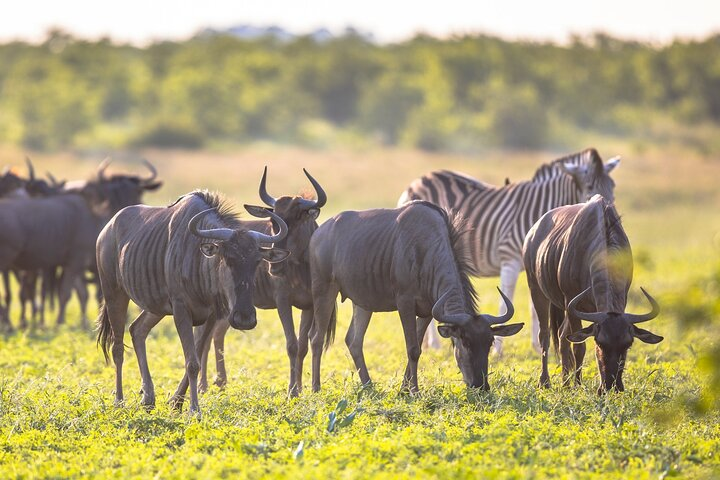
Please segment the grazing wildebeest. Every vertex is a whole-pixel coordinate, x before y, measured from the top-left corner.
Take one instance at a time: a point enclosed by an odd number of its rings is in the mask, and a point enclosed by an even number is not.
[[[197,377],[200,368],[192,327],[208,323],[203,335],[209,336],[217,319],[227,315],[229,323],[233,328],[244,330],[255,328],[256,316],[252,302],[254,274],[259,261],[277,262],[287,257],[286,250],[259,246],[281,241],[287,233],[287,227],[280,217],[260,207],[248,208],[251,214],[272,218],[280,228],[278,234],[270,235],[245,229],[218,196],[207,192],[196,191],[182,197],[168,207],[130,206],[117,213],[103,230],[97,240],[97,263],[100,281],[105,301],[98,318],[98,340],[108,361],[110,346],[116,369],[116,404],[123,402],[122,369],[124,353],[123,341],[128,303],[131,298],[143,311],[129,327],[142,378],[142,404],[149,407],[155,404],[154,388],[147,362],[145,343],[149,331],[166,315],[173,315],[184,353],[186,373],[190,386],[190,412],[198,412]],[[176,393],[172,399],[173,406],[180,408],[185,397]],[[205,337],[198,344],[205,344]]]
[[[253,299],[255,307],[263,309],[277,309],[286,339],[286,348],[290,366],[289,394],[296,397],[302,387],[298,373],[298,338],[295,333],[292,306],[301,309],[300,342],[307,353],[307,335],[313,318],[309,263],[307,251],[311,236],[318,226],[316,220],[327,199],[325,192],[317,181],[304,169],[306,175],[317,193],[317,200],[311,200],[302,196],[283,196],[275,198],[268,194],[266,187],[267,168],[265,169],[260,183],[259,192],[261,198],[288,226],[288,235],[274,246],[290,251],[290,255],[285,261],[273,264],[263,263],[258,267],[255,277],[255,288]],[[224,359],[224,338],[229,327],[227,320],[223,318],[218,321],[212,336],[215,351],[217,374],[215,384],[219,386],[225,385],[227,378]],[[207,388],[207,360],[210,342],[203,347],[199,388],[201,392]],[[243,221],[242,225],[247,229],[267,233],[272,232],[272,223],[268,221]]]
[[[646,291],[642,290],[652,307],[652,312],[642,315],[624,314],[633,272],[631,247],[615,208],[597,194],[588,203],[559,207],[545,214],[530,230],[525,240],[523,254],[530,292],[539,317],[542,354],[542,370],[540,381],[541,386],[550,386],[547,367],[549,342],[551,333],[557,350],[559,344],[564,382],[569,382],[569,375],[574,372],[576,383],[580,383],[582,364],[586,350],[583,341],[592,336],[596,342],[595,351],[601,379],[600,392],[614,388],[618,391],[624,391],[622,376],[628,350],[635,338],[652,345],[664,339],[635,325],[656,318],[660,307]],[[589,327],[582,328],[581,319],[593,322]]]
[[[465,237],[474,274],[483,277],[500,276],[501,289],[513,300],[518,277],[522,270],[522,244],[527,232],[542,214],[556,207],[587,201],[593,194],[600,194],[612,202],[615,183],[608,174],[619,164],[619,157],[615,157],[604,164],[596,149],[587,149],[541,166],[531,180],[508,184],[508,178],[503,186],[495,186],[484,183],[463,174],[443,170],[429,173],[413,181],[398,201],[398,206],[410,200],[426,200],[452,211],[456,211],[464,217],[472,228],[470,234]],[[539,351],[537,323],[537,317],[531,303],[532,329],[532,343]],[[429,331],[429,344],[438,347],[439,342],[432,327]],[[495,343],[497,353],[502,354],[502,339],[498,338]],[[500,309],[501,313],[504,307],[501,302]]]
[[[414,393],[418,390],[417,365],[421,350],[417,335],[423,334],[433,316],[443,324],[440,329],[442,336],[452,338],[456,359],[466,384],[488,390],[488,355],[494,335],[505,336],[516,334],[523,324],[501,325],[512,317],[514,310],[508,298],[503,295],[507,310],[504,315],[497,317],[476,313],[476,295],[468,276],[469,266],[465,259],[465,250],[459,240],[459,228],[440,207],[425,201],[415,201],[395,209],[381,209],[342,212],[321,225],[312,237],[310,244],[310,259],[314,308],[314,320],[311,332],[313,391],[320,389],[320,365],[324,336],[326,347],[333,335],[335,326],[331,316],[338,294],[353,301],[353,318],[345,340],[364,384],[370,381],[362,350],[363,340],[372,312],[399,311],[404,334],[408,360],[402,387]]]

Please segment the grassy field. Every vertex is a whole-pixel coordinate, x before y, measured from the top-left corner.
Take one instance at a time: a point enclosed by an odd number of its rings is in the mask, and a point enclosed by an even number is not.
[[[127,352],[125,370],[126,406],[113,407],[114,372],[96,349],[93,332],[80,329],[74,302],[67,326],[0,337],[0,478],[210,478],[221,477],[356,478],[373,477],[508,478],[715,478],[720,476],[720,414],[713,410],[698,412],[694,405],[707,391],[708,378],[698,369],[698,360],[717,344],[720,318],[708,323],[680,321],[686,317],[677,313],[678,297],[695,284],[702,292],[715,291],[706,279],[718,270],[720,247],[720,159],[681,150],[635,149],[621,142],[598,145],[602,156],[624,155],[615,173],[617,203],[636,256],[635,292],[642,284],[668,308],[648,328],[666,338],[658,345],[635,344],[630,352],[624,394],[595,395],[598,374],[589,344],[583,387],[570,389],[559,386],[560,366],[551,365],[552,389],[537,389],[541,361],[530,346],[529,326],[505,342],[505,358],[490,358],[490,393],[466,390],[447,341],[443,349],[424,353],[420,362],[420,395],[412,398],[399,393],[405,362],[404,343],[397,314],[375,314],[364,345],[373,387],[361,389],[343,339],[349,320],[350,304],[340,306],[337,342],[323,357],[323,391],[317,395],[306,390],[298,399],[286,399],[287,363],[282,331],[275,311],[259,311],[259,326],[251,332],[230,332],[226,344],[229,384],[223,391],[214,387],[201,398],[202,420],[171,411],[163,401],[171,395],[184,370],[180,344],[171,321],[165,318],[148,339],[149,360],[158,396],[158,408],[148,413],[139,404],[140,377],[132,351]],[[145,200],[159,206],[198,186],[224,192],[235,204],[258,203],[257,186],[264,164],[269,166],[268,191],[276,196],[310,188],[301,169],[305,166],[327,190],[329,201],[319,221],[341,210],[391,206],[411,180],[432,168],[456,169],[493,183],[529,178],[539,164],[553,159],[562,152],[510,153],[496,150],[474,157],[429,154],[403,150],[356,150],[316,151],[260,144],[242,148],[219,148],[206,152],[158,151],[115,155],[117,170],[138,170],[141,155],[155,163],[166,185]],[[51,171],[60,178],[82,178],[90,175],[104,154],[79,154],[34,155],[37,172]],[[483,311],[495,311],[497,278],[477,280]],[[527,289],[522,276],[516,293],[517,321],[529,322]],[[0,150],[3,162],[21,164],[23,152],[7,147]],[[634,294],[631,311],[646,308]],[[329,415],[335,412],[338,421],[329,429]],[[309,384],[308,360],[304,384]]]

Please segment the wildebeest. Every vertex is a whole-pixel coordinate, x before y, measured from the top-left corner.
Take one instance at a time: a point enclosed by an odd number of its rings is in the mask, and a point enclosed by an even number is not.
[[[596,343],[595,351],[601,379],[600,392],[612,389],[624,391],[622,376],[628,350],[635,338],[652,345],[664,339],[635,325],[640,322],[651,320],[659,314],[659,305],[646,291],[642,290],[652,307],[651,313],[641,315],[625,313],[628,292],[632,281],[633,268],[631,247],[615,208],[597,194],[588,203],[559,207],[545,214],[530,230],[525,240],[523,254],[530,292],[539,317],[542,360],[541,386],[549,386],[550,382],[547,367],[550,334],[560,351],[564,381],[569,382],[569,375],[574,372],[576,383],[580,383],[582,364],[586,350],[584,340],[594,336]],[[589,327],[582,328],[581,319],[593,322]]]
[[[105,301],[98,318],[98,340],[108,361],[110,346],[116,369],[116,404],[123,402],[122,369],[124,350],[123,338],[128,304],[131,298],[143,311],[129,327],[142,378],[142,404],[149,407],[155,404],[154,388],[147,363],[145,343],[149,331],[166,315],[173,315],[184,353],[186,373],[190,386],[190,412],[199,412],[197,393],[197,376],[200,368],[192,327],[208,323],[203,335],[209,336],[217,319],[227,315],[229,323],[233,328],[245,330],[255,328],[256,316],[252,302],[254,274],[259,261],[277,262],[287,257],[286,250],[259,246],[281,241],[287,235],[287,227],[280,217],[259,207],[247,208],[251,214],[272,218],[280,228],[278,234],[270,235],[243,228],[236,217],[218,196],[207,192],[195,191],[180,198],[169,207],[130,206],[117,213],[103,230],[97,240],[97,263],[100,281]],[[177,391],[172,400],[174,406],[179,409],[184,399]],[[201,338],[199,344],[204,344],[206,338]]]
[[[300,338],[305,351],[307,351],[307,335],[313,318],[309,263],[307,251],[311,236],[317,228],[316,220],[327,199],[325,192],[317,181],[304,169],[305,174],[313,186],[317,194],[317,201],[300,196],[282,196],[274,199],[266,190],[267,168],[265,168],[260,184],[259,191],[261,199],[288,225],[288,235],[274,245],[290,252],[290,256],[283,262],[271,264],[263,263],[258,267],[255,277],[255,286],[253,301],[255,307],[263,309],[277,309],[286,339],[286,348],[290,366],[289,395],[296,396],[302,387],[301,378],[297,375],[298,367],[298,337],[296,336],[292,311],[293,306],[301,310]],[[223,386],[227,380],[224,358],[224,338],[230,325],[225,318],[219,320],[213,333],[213,340],[217,369],[216,385]],[[243,221],[242,225],[247,229],[269,234],[272,230],[272,222],[259,220],[257,221]],[[207,388],[207,362],[209,343],[203,347],[199,388],[201,392]]]
[[[20,177],[10,169],[6,167],[0,175],[0,198],[3,198],[12,195],[16,192],[23,189],[26,181]]]
[[[468,277],[469,265],[465,259],[465,249],[459,244],[460,231],[444,210],[426,201],[413,201],[399,208],[342,212],[320,226],[310,241],[310,259],[314,308],[314,320],[311,332],[313,391],[320,388],[320,365],[324,337],[326,347],[333,334],[335,326],[331,316],[338,293],[352,300],[354,309],[351,325],[345,338],[363,384],[370,381],[362,350],[363,340],[372,312],[398,311],[401,319],[408,359],[402,387],[412,392],[418,391],[417,366],[421,350],[417,335],[423,335],[432,316],[443,324],[440,329],[442,336],[452,338],[456,360],[466,383],[472,387],[488,388],[488,355],[494,335],[505,336],[516,334],[523,324],[501,325],[512,317],[514,310],[508,298],[502,295],[508,310],[500,317],[476,314],[476,294]]]
[[[604,163],[596,150],[591,148],[555,160],[538,168],[531,180],[508,184],[508,178],[503,186],[495,186],[482,182],[463,174],[444,170],[431,172],[413,181],[398,200],[398,206],[410,200],[426,200],[461,214],[472,228],[471,232],[464,237],[474,274],[483,277],[500,276],[501,289],[513,300],[518,277],[522,270],[522,244],[527,232],[542,214],[558,206],[584,202],[597,193],[612,201],[615,183],[609,174],[619,163],[619,156]],[[536,316],[531,304],[533,346],[539,348]],[[495,346],[498,353],[502,352],[502,342],[498,337]],[[440,346],[435,336],[434,346]],[[433,329],[428,332],[432,340]],[[500,311],[504,308],[501,302]]]
[[[101,229],[111,216],[123,207],[140,202],[142,193],[159,187],[162,183],[155,181],[156,172],[153,166],[145,161],[146,166],[152,171],[150,177],[144,179],[134,175],[104,176],[107,161],[98,169],[97,179],[72,183],[56,195],[41,197],[23,197],[3,199],[0,203],[0,224],[4,225],[0,233],[0,271],[6,272],[10,269],[28,271],[62,268],[62,275],[58,287],[59,308],[57,318],[58,323],[63,323],[65,318],[65,306],[74,287],[77,291],[81,306],[81,319],[84,326],[87,322],[85,311],[87,300],[87,289],[82,277],[86,269],[94,269],[95,259],[95,241]],[[8,313],[4,319],[10,329],[9,317],[10,293],[8,288],[6,306]],[[27,164],[32,175],[32,166]]]

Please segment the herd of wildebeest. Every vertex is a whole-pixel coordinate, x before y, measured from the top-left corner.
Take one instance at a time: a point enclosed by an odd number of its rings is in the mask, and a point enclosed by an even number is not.
[[[514,314],[512,299],[519,272],[526,270],[531,299],[533,343],[543,359],[540,386],[550,386],[547,364],[551,337],[561,358],[563,383],[580,383],[586,338],[593,337],[600,378],[599,392],[624,389],[622,376],[628,350],[634,339],[656,344],[663,338],[636,326],[659,315],[659,304],[643,289],[651,312],[636,315],[625,311],[634,268],[630,246],[614,203],[614,183],[609,173],[620,163],[617,157],[604,163],[595,149],[587,149],[540,166],[532,179],[495,186],[458,173],[440,170],[413,180],[395,207],[341,212],[318,226],[317,219],[328,198],[320,183],[304,169],[316,195],[272,196],[267,192],[267,167],[260,180],[259,195],[265,206],[244,205],[255,220],[240,220],[220,195],[199,189],[182,196],[169,206],[156,207],[141,205],[143,193],[161,187],[155,167],[144,160],[149,176],[106,174],[109,161],[102,162],[91,180],[66,182],[38,179],[28,158],[28,178],[8,169],[0,176],[0,267],[4,275],[5,297],[0,312],[1,327],[10,332],[11,273],[20,287],[20,328],[28,327],[26,305],[31,305],[30,322],[42,327],[46,308],[57,302],[57,324],[65,322],[65,307],[74,290],[81,304],[81,325],[86,326],[87,283],[96,282],[100,312],[97,322],[97,340],[108,362],[111,356],[116,368],[115,402],[123,404],[122,372],[127,309],[131,299],[142,311],[128,327],[142,376],[142,405],[151,408],[155,403],[154,387],[147,362],[146,337],[164,316],[172,314],[183,349],[186,373],[170,402],[179,410],[189,389],[190,412],[199,413],[198,392],[207,389],[207,359],[214,344],[218,386],[225,385],[224,339],[229,327],[246,331],[256,327],[256,308],[277,310],[284,330],[290,370],[289,396],[301,393],[303,360],[312,349],[312,390],[320,390],[321,356],[334,339],[337,316],[337,295],[352,301],[353,315],[345,340],[363,385],[371,381],[363,354],[363,340],[373,312],[399,311],[408,357],[402,389],[418,392],[417,366],[423,345],[436,345],[438,335],[450,339],[461,375],[468,386],[488,390],[488,358],[492,347],[502,353],[501,337],[517,334],[524,324],[507,324]],[[501,276],[499,316],[478,312],[473,276]],[[299,332],[295,330],[292,307],[301,310]]]

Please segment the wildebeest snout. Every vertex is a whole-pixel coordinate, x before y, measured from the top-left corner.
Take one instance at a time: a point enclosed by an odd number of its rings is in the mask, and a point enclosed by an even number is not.
[[[257,320],[255,311],[253,310],[249,312],[239,312],[237,311],[232,313],[229,318],[229,324],[234,328],[240,330],[250,330],[254,328],[257,324]]]

